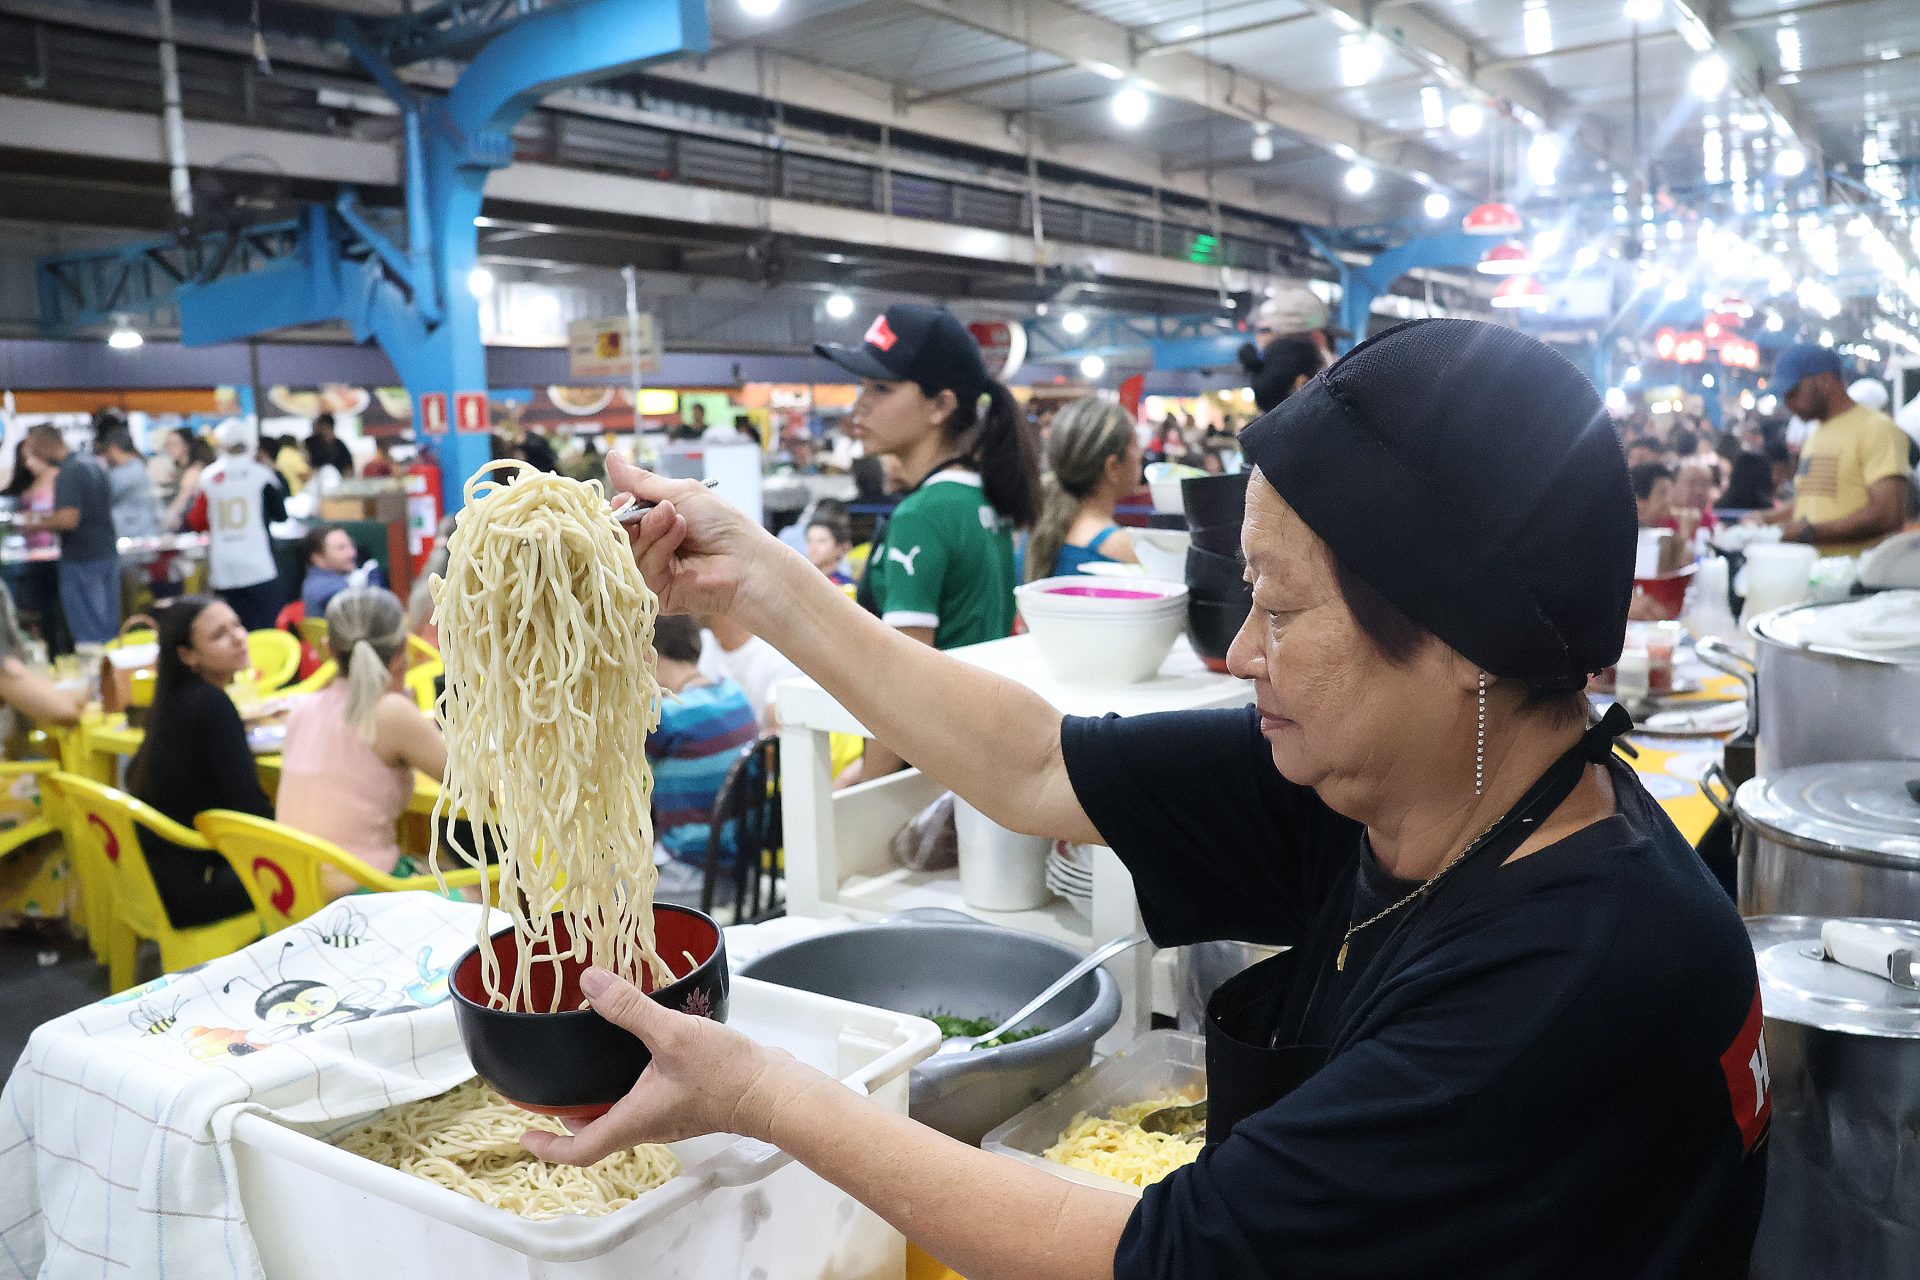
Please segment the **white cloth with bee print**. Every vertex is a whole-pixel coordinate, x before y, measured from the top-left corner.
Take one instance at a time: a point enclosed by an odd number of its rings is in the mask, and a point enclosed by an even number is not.
[[[0,1278],[131,1277],[145,1280],[253,1280],[263,1272],[242,1212],[229,1140],[233,1119],[244,1110],[267,1112],[288,1123],[321,1128],[442,1092],[472,1075],[448,1000],[448,970],[475,941],[481,907],[419,891],[343,898],[312,918],[220,960],[154,980],[38,1027],[0,1096]]]

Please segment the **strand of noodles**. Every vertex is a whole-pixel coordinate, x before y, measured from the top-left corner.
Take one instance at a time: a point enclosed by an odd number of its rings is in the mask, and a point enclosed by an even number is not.
[[[1138,1124],[1146,1115],[1165,1106],[1182,1105],[1196,1101],[1193,1097],[1176,1094],[1112,1108],[1105,1116],[1077,1115],[1055,1144],[1042,1154],[1047,1160],[1103,1175],[1143,1189],[1197,1159],[1205,1143],[1201,1134],[1186,1136],[1144,1131]]]
[[[344,1150],[533,1220],[572,1214],[601,1216],[668,1182],[681,1171],[677,1158],[664,1146],[644,1145],[617,1152],[596,1164],[582,1168],[544,1164],[519,1144],[519,1135],[530,1127],[566,1133],[559,1120],[520,1111],[474,1079],[436,1097],[394,1108],[336,1143]]]
[[[449,539],[446,573],[430,581],[447,677],[440,710],[448,748],[443,788],[434,808],[436,839],[444,818],[461,813],[496,846],[501,867],[498,902],[512,917],[519,964],[507,991],[481,921],[483,984],[495,1007],[532,1010],[531,979],[541,963],[558,969],[564,957],[589,961],[640,984],[644,967],[658,985],[672,979],[654,947],[651,773],[642,744],[658,723],[660,700],[651,638],[658,605],[596,483],[581,483],[505,459],[483,468],[465,485],[465,506]],[[451,835],[448,842],[468,865],[481,866],[486,839],[469,849]],[[571,946],[559,947],[555,921],[564,921]],[[560,982],[554,981],[548,1012],[559,1011]]]

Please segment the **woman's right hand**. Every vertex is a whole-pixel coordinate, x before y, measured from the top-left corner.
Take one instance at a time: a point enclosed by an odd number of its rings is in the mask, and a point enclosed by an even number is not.
[[[659,596],[662,612],[680,614],[735,614],[755,585],[762,584],[779,563],[779,555],[785,548],[717,495],[693,480],[672,480],[633,465],[611,452],[607,459],[609,490],[655,506],[636,522],[625,526],[637,563],[651,589]]]

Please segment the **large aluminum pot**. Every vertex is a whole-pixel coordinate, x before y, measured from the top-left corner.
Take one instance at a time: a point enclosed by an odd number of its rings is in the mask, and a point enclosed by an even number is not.
[[[1739,905],[1743,915],[1786,914],[1920,918],[1920,805],[1908,788],[1920,777],[1920,761],[1858,761],[1800,767],[1751,779],[1734,793],[1731,816],[1739,831]]]
[[[1758,770],[1763,773],[1834,761],[1920,757],[1920,636],[1912,649],[1867,652],[1839,647],[1819,639],[1823,616],[1850,603],[1793,605],[1760,615],[1746,626],[1755,651],[1752,664],[1744,664],[1724,645],[1702,643],[1700,655],[1722,669],[1737,670],[1755,686],[1754,705]]]
[[[1063,943],[991,924],[906,921],[868,924],[800,940],[765,953],[740,969],[742,975],[907,1014],[947,1013],[965,1017],[1003,1017],[1015,1011],[1079,961],[1082,955]],[[1096,969],[1033,1015],[1032,1023],[1050,1030],[1003,1046],[935,1056],[911,1069],[909,1112],[917,1120],[974,1145],[985,1133],[1065,1082],[1090,1063],[1095,1041],[1117,1023],[1122,1008],[1118,983],[1103,969]]]
[[[1771,1080],[1772,1112],[1767,1197],[1750,1271],[1756,1280],[1912,1280],[1920,1263],[1920,1161],[1914,1158],[1911,1135],[1920,1130],[1920,993],[1824,959],[1818,916],[1772,916],[1747,920],[1759,970],[1767,1055],[1757,1071]],[[1898,920],[1872,920],[1907,947],[1920,948],[1920,924]]]
[[[1285,948],[1237,941],[1214,941],[1180,947],[1177,951],[1177,1016],[1179,1029],[1204,1034],[1206,1007],[1215,990],[1227,980],[1255,964],[1280,953]]]

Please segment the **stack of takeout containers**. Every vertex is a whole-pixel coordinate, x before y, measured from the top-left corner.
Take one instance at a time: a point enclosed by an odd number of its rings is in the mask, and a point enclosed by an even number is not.
[[[1105,687],[1137,683],[1155,676],[1186,621],[1186,586],[1141,577],[1109,581],[1077,574],[1036,580],[1016,588],[1017,609],[1054,675],[1063,682]]]
[[[1214,670],[1224,670],[1227,650],[1252,608],[1251,587],[1245,582],[1240,540],[1248,473],[1182,479],[1182,501],[1190,529],[1191,544],[1186,555],[1188,635],[1196,653]]]

